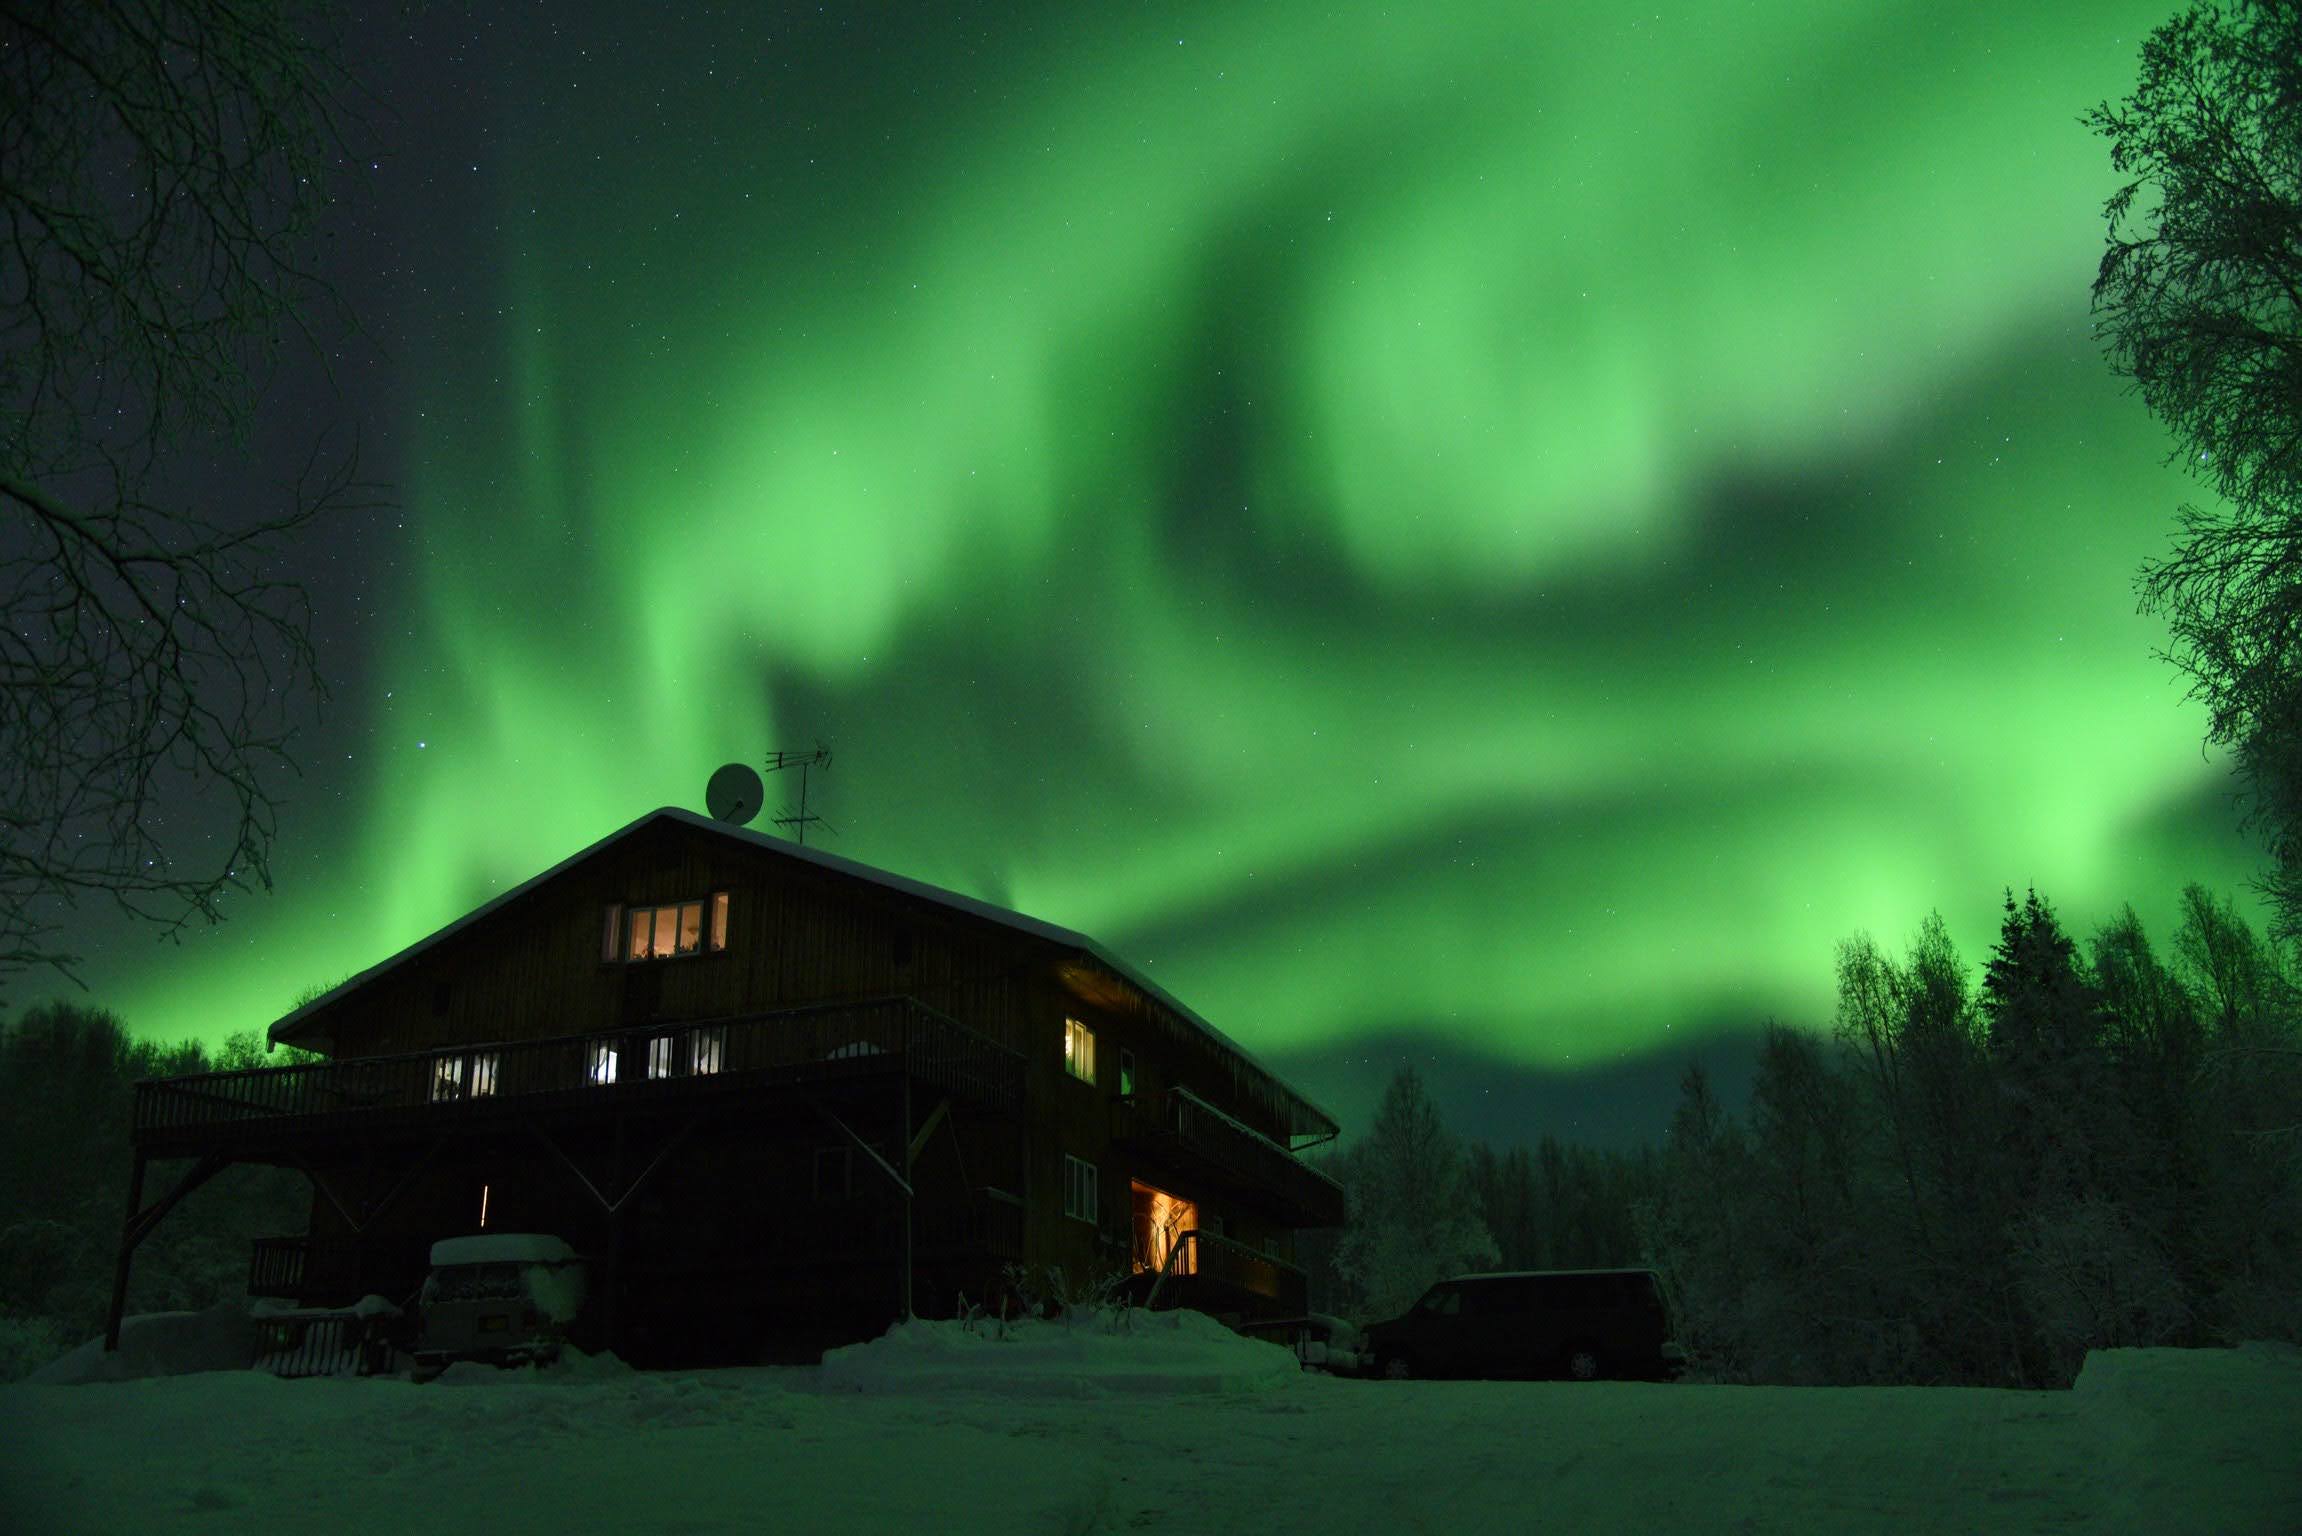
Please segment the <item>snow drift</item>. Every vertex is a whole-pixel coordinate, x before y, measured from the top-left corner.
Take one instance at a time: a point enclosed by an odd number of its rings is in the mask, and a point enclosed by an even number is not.
[[[1078,1395],[1122,1393],[1208,1393],[1269,1391],[1300,1376],[1300,1364],[1291,1349],[1242,1336],[1199,1312],[1107,1309],[1050,1320],[913,1321],[897,1324],[879,1339],[826,1352],[819,1379],[824,1390],[863,1392],[965,1391]]]

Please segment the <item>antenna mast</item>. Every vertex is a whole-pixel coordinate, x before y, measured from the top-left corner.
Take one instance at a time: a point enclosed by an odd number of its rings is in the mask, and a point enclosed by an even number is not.
[[[796,767],[800,775],[800,793],[797,813],[773,818],[773,825],[790,829],[789,834],[804,847],[808,825],[821,825],[828,831],[837,832],[822,817],[808,813],[808,775],[810,767],[827,770],[831,762],[831,751],[820,743],[812,752],[778,750],[770,753],[762,766],[771,774]]]

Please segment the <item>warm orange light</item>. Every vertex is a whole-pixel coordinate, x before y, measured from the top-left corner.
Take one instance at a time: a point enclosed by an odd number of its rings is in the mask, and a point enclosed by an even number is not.
[[[487,1224],[490,1189],[489,1185],[483,1183],[482,1198],[480,1205],[479,1225],[483,1230]]]
[[[1130,1189],[1135,1207],[1138,1267],[1154,1270],[1163,1268],[1182,1233],[1196,1229],[1199,1224],[1197,1204],[1136,1181]],[[1174,1273],[1185,1274],[1196,1272],[1195,1245],[1186,1247],[1177,1258]]]

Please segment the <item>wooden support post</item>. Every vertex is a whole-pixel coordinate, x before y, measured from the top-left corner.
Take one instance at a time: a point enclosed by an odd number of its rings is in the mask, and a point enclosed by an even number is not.
[[[602,1311],[601,1321],[603,1348],[629,1360],[629,1342],[620,1336],[621,1257],[622,1214],[617,1208],[607,1210],[607,1251],[604,1257],[601,1303]]]
[[[901,1315],[907,1322],[915,1317],[913,1302],[913,1230],[914,1196],[913,1166],[917,1148],[912,1136],[911,1078],[907,1071],[903,1078],[902,1101],[902,1143],[904,1147],[903,1188],[904,1221],[902,1251],[902,1271],[900,1297]]]
[[[621,1205],[611,1204],[608,1208],[608,1248],[603,1296],[603,1325],[609,1349],[628,1361],[630,1354],[629,1341],[621,1338],[621,1306],[623,1255],[623,1223]],[[608,1188],[620,1187],[623,1175],[628,1117],[619,1113],[614,1124]]]
[[[133,1251],[141,1235],[137,1230],[147,1158],[139,1147],[134,1154],[132,1173],[116,1264],[105,1335],[105,1352],[117,1352],[125,1305]]]

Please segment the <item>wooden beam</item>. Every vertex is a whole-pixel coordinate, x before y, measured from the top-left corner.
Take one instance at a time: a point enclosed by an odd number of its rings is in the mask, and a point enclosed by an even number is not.
[[[540,1124],[530,1120],[527,1127],[533,1135],[572,1175],[597,1204],[601,1211],[613,1218],[617,1206],[608,1199],[567,1153],[558,1146]]]
[[[317,1167],[307,1166],[303,1170],[315,1189],[338,1211],[353,1234],[360,1234],[365,1225],[337,1194],[327,1181],[323,1179]]]
[[[927,1141],[947,1116],[950,1102],[948,1098],[940,1100],[909,1142],[908,1161],[915,1163]]]
[[[883,1156],[822,1102],[811,1097],[810,1101],[820,1114],[829,1121],[889,1177],[892,1183],[907,1197],[911,1194],[911,1182],[895,1169]]]
[[[691,1116],[671,1135],[648,1165],[623,1188],[610,1207],[611,1214],[618,1212],[694,1131],[704,1120],[704,1116]]]
[[[211,1153],[202,1157],[185,1175],[170,1192],[148,1209],[130,1216],[124,1236],[124,1242],[129,1249],[137,1246],[177,1203],[206,1182],[232,1160],[221,1154]]]

